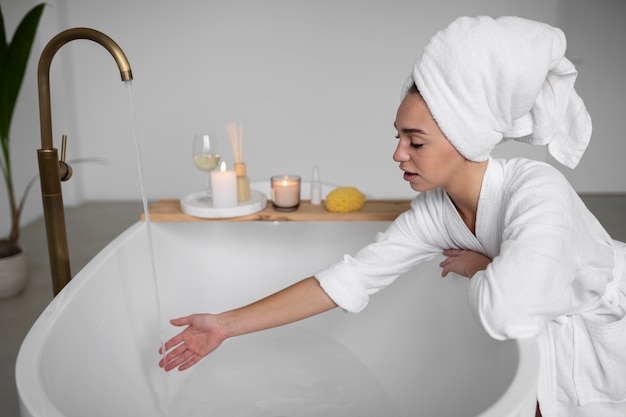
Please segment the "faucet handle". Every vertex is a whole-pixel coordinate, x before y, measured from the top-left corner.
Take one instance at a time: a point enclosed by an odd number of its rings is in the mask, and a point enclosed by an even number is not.
[[[71,166],[65,162],[66,152],[67,135],[63,133],[62,137],[61,152],[61,158],[59,162],[59,177],[61,181],[66,181],[70,179],[73,173]]]

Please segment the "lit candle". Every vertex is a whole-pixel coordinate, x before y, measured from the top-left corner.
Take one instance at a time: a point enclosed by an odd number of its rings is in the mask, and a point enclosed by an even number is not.
[[[225,161],[222,160],[219,171],[213,171],[210,176],[212,196],[213,207],[218,208],[228,208],[237,206],[237,197],[236,174],[234,171],[227,171]]]
[[[272,194],[272,201],[276,210],[281,211],[291,211],[297,209],[300,203],[300,177],[293,175],[284,175],[280,176],[275,176],[271,178]]]

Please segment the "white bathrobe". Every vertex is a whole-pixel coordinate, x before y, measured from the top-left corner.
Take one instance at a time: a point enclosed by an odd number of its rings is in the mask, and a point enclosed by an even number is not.
[[[447,249],[466,249],[482,253],[493,259],[486,270],[478,272],[471,278],[469,295],[472,308],[485,330],[496,339],[538,337],[542,359],[538,395],[544,417],[597,416],[626,416],[626,287],[623,270],[626,246],[612,239],[582,202],[563,176],[550,165],[525,159],[503,160],[490,159],[482,184],[477,214],[475,236],[465,225],[445,191],[438,189],[419,194],[413,201],[410,210],[404,213],[370,245],[315,274],[322,287],[339,306],[350,312],[358,312],[366,306],[370,295],[392,283],[398,276]]]

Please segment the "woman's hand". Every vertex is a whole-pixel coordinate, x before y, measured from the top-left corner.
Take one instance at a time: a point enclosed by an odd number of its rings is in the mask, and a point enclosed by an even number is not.
[[[316,278],[309,277],[265,298],[243,307],[216,315],[208,314],[196,314],[172,320],[171,323],[176,326],[189,326],[164,344],[167,353],[158,364],[168,371],[178,367],[180,371],[190,368],[221,345],[226,338],[233,337],[279,326],[309,317],[337,307],[333,300],[325,293]],[[162,354],[162,349],[158,350]]]
[[[448,257],[440,263],[440,267],[442,267],[442,277],[446,277],[448,273],[453,272],[465,277],[470,278],[477,272],[486,269],[492,260],[484,254],[477,252],[466,250],[449,249],[444,251],[443,255]]]
[[[207,314],[195,314],[189,316],[171,320],[171,324],[175,326],[186,326],[188,327],[165,343],[165,349],[167,353],[158,365],[168,371],[177,367],[181,371],[186,369],[192,366],[217,348],[226,338],[215,315]],[[159,353],[163,354],[162,349],[159,349]]]

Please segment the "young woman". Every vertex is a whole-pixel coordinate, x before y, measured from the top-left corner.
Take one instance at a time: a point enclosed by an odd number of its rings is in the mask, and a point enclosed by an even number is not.
[[[470,303],[479,321],[491,336],[498,339],[536,337],[542,354],[537,396],[543,416],[625,416],[626,412],[626,285],[623,268],[626,245],[611,239],[562,175],[548,164],[523,159],[495,160],[488,155],[504,137],[547,146],[550,152],[561,164],[576,166],[591,136],[591,120],[573,88],[576,72],[565,56],[565,39],[561,31],[544,24],[514,17],[498,18],[458,18],[449,27],[434,36],[415,65],[396,116],[398,144],[394,156],[411,188],[420,192],[410,207],[372,244],[288,288],[248,306],[216,315],[198,314],[172,320],[173,325],[187,327],[164,345],[168,352],[159,365],[167,370],[188,368],[218,347],[226,338],[286,324],[341,306],[346,311],[357,312],[365,307],[370,296],[419,263],[443,252],[442,275],[454,273],[470,278]]]

